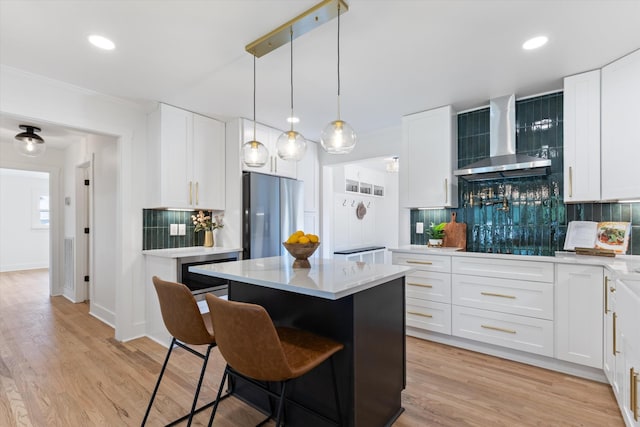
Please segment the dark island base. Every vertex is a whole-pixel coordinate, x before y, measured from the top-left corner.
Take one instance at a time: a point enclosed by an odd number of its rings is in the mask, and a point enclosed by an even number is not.
[[[406,383],[405,310],[404,277],[337,300],[331,300],[232,281],[229,286],[229,300],[257,303],[265,307],[276,325],[299,328],[332,338],[344,344],[346,348],[335,356],[335,364],[344,425],[373,427],[391,425],[403,411],[401,404],[401,393]],[[330,364],[326,362],[306,375],[293,381],[287,387],[287,394],[293,402],[287,402],[285,409],[287,426],[324,427],[333,424],[309,413],[298,405],[312,409],[332,420],[337,420]],[[276,403],[254,387],[238,378],[233,388],[234,394],[267,414]]]

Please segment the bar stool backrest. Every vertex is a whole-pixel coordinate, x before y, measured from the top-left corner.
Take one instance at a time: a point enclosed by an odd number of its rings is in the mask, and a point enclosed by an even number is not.
[[[215,343],[215,337],[207,328],[195,299],[188,287],[183,284],[165,281],[155,276],[152,280],[158,296],[163,320],[166,327],[172,336],[184,343],[194,345],[208,344]]]
[[[231,367],[242,375],[261,381],[282,381],[295,377],[288,363],[275,327],[269,315],[263,307],[259,305],[225,300],[210,294],[206,294],[206,300],[209,307],[218,347],[224,358]]]

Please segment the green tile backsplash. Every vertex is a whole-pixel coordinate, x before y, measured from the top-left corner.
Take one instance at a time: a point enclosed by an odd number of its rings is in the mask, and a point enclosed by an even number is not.
[[[493,252],[529,255],[550,255],[563,248],[568,222],[573,220],[612,221],[632,221],[632,230],[629,253],[640,255],[640,203],[630,204],[587,203],[565,205],[563,199],[563,93],[559,92],[516,101],[516,149],[518,153],[553,159],[549,176],[474,182],[459,181],[459,208],[455,209],[459,222],[467,223],[467,250],[477,252]],[[458,114],[458,168],[489,156],[489,108]],[[436,210],[411,210],[411,244],[426,244],[426,235],[415,233],[415,222],[423,222],[426,228],[432,222],[436,223],[449,221],[451,209]]]
[[[204,232],[195,233],[193,224],[191,220],[191,215],[196,214],[198,211],[173,211],[165,210],[143,209],[143,250],[156,249],[176,248],[196,246],[201,246],[204,242]],[[169,224],[186,224],[186,234],[183,236],[169,236]]]

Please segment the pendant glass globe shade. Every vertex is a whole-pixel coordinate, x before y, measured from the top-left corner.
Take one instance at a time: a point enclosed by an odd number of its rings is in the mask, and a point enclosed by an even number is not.
[[[245,164],[250,167],[260,167],[264,166],[267,162],[269,156],[267,148],[263,144],[256,140],[252,140],[247,142],[243,144],[242,149],[242,158]]]
[[[355,146],[357,141],[357,135],[351,126],[343,120],[335,120],[328,124],[323,130],[321,136],[321,145],[325,151],[331,154],[346,154],[351,152]]]
[[[278,156],[283,160],[294,161],[299,161],[303,158],[306,151],[306,140],[301,134],[293,130],[282,133],[278,138],[276,146]]]

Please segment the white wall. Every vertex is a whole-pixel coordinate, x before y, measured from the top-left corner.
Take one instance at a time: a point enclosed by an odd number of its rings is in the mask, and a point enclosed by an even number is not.
[[[38,172],[29,172],[12,169],[0,169],[0,271],[11,271],[42,268],[47,268],[49,264],[49,227],[34,227],[34,217],[38,209],[38,195],[49,196],[49,178],[48,173]]]
[[[121,341],[144,335],[144,288],[150,285],[143,282],[144,262],[142,253],[142,213],[145,189],[146,114],[148,109],[128,101],[111,97],[44,77],[24,72],[11,67],[0,66],[0,85],[2,92],[0,99],[0,113],[46,122],[99,134],[111,135],[117,139],[116,153],[118,166],[115,200],[115,232],[112,236],[114,247],[115,266],[113,270],[115,299],[115,337]],[[59,258],[56,263],[58,271],[62,271]],[[58,274],[56,286],[60,288],[61,278]],[[61,222],[59,232],[63,231]]]

